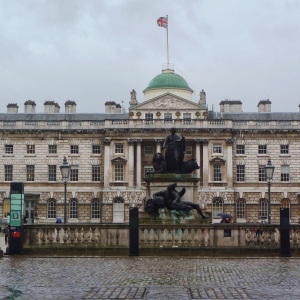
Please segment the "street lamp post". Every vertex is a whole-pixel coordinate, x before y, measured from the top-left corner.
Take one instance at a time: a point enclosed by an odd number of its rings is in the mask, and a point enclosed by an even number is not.
[[[67,224],[66,204],[67,184],[67,182],[69,178],[70,165],[69,165],[67,160],[65,156],[63,162],[63,163],[60,167],[61,172],[64,183],[64,224]]]
[[[265,173],[268,184],[268,224],[271,224],[271,204],[270,199],[271,181],[272,181],[274,172],[275,166],[272,165],[271,160],[272,159],[268,158],[268,162],[266,166],[265,164],[264,170],[265,168]]]

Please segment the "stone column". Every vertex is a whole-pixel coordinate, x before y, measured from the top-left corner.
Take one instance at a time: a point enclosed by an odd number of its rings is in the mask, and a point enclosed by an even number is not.
[[[156,145],[156,153],[159,153],[157,152],[161,153],[161,144],[162,140],[160,139],[155,139]]]
[[[199,141],[201,141],[203,145],[203,176],[202,180],[203,184],[203,187],[207,187],[208,186],[209,176],[209,157],[208,150],[209,140],[207,139],[203,139]]]
[[[137,187],[140,187],[141,185],[142,168],[141,159],[141,144],[142,140],[140,139],[136,140],[137,147],[136,150],[136,155],[137,159],[136,164],[136,183]]]
[[[104,188],[109,188],[109,182],[111,179],[111,170],[110,153],[110,146],[111,140],[109,139],[105,139],[104,142]]]
[[[227,186],[229,187],[233,187],[233,173],[232,156],[232,151],[233,141],[232,139],[228,139],[226,140],[227,150],[226,166],[227,172]]]
[[[134,144],[135,140],[129,139],[128,140],[128,155],[129,153],[128,162],[128,185],[129,187],[133,187],[134,183]]]
[[[198,139],[196,140],[194,140],[196,145],[196,160],[199,166],[200,166],[200,142],[202,142]],[[200,177],[200,169],[198,169],[197,171],[196,169],[196,174],[199,179]]]

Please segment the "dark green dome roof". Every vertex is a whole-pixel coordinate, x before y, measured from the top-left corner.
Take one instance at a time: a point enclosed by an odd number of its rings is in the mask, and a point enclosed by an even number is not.
[[[152,89],[169,88],[173,88],[189,90],[189,91],[193,92],[193,91],[189,86],[187,82],[184,78],[177,74],[171,71],[165,72],[163,70],[163,73],[158,75],[152,79],[148,86],[144,91],[144,92]]]

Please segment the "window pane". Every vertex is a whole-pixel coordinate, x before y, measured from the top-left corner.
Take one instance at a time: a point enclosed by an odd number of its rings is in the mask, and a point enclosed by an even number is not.
[[[212,216],[213,218],[217,218],[219,217],[218,214],[223,213],[223,200],[220,198],[215,198],[213,199]]]
[[[281,181],[289,181],[289,175],[290,171],[289,170],[289,166],[287,165],[282,165],[281,168]]]
[[[10,201],[11,200],[8,199],[4,200],[3,205],[3,217],[6,218],[7,218],[7,216],[10,212]]]
[[[5,145],[5,154],[13,154],[13,145]]]
[[[245,181],[245,165],[237,165],[237,181]]]
[[[57,154],[57,145],[48,145],[48,150],[49,154]]]
[[[92,153],[95,154],[100,154],[101,152],[101,150],[100,145],[92,145]]]
[[[245,154],[245,145],[237,145],[236,148],[236,154]]]
[[[289,154],[289,145],[281,145],[281,154]]]
[[[48,202],[48,218],[56,218],[56,203],[55,199],[49,199]]]
[[[48,181],[56,181],[56,165],[48,165]]]
[[[214,181],[222,181],[222,170],[221,165],[214,165],[214,174],[213,172]]]
[[[236,204],[236,208],[237,218],[240,218],[245,219],[245,215],[246,201],[243,199],[238,199]]]
[[[144,151],[146,156],[147,155],[153,155],[154,153],[154,147],[152,146],[145,146]]]
[[[123,165],[118,164],[116,165],[115,166],[115,181],[123,181]]]
[[[268,207],[267,203],[267,199],[260,199],[259,204],[259,217],[262,218],[267,218],[267,207]]]
[[[92,168],[92,181],[100,181],[100,165],[93,165]]]
[[[222,153],[222,145],[214,144],[213,147],[213,153],[217,153],[218,154]]]
[[[267,145],[258,145],[258,154],[267,154]]]
[[[261,165],[259,167],[259,181],[266,181],[265,166]]]
[[[27,145],[27,154],[35,154],[35,145]]]
[[[145,120],[148,121],[152,121],[153,119],[153,113],[146,113],[145,116]]]
[[[78,203],[77,199],[71,199],[70,202],[70,218],[78,218]]]
[[[70,167],[70,181],[78,181],[78,166],[74,165]]]
[[[73,154],[79,154],[79,146],[77,145],[70,145],[70,153]]]
[[[6,165],[4,166],[5,168],[5,181],[13,181],[13,165]]]
[[[123,144],[115,144],[115,153],[123,153]]]
[[[98,199],[93,199],[91,203],[92,207],[91,206],[92,212],[92,218],[100,218],[100,203]]]
[[[144,167],[144,175],[146,178],[146,173],[149,172],[153,172],[154,170],[154,168],[150,166],[146,166],[148,167]]]
[[[29,181],[34,181],[34,167],[36,166],[32,165],[26,165],[26,180]]]

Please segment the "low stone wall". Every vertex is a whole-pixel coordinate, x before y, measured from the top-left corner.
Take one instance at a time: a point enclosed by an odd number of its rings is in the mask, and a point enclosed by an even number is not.
[[[186,225],[144,224],[139,226],[140,255],[252,255],[280,255],[280,236],[279,225],[255,224],[204,224],[198,225],[190,224]],[[48,225],[44,224],[24,225],[23,248],[25,253],[30,253],[73,254],[84,253],[100,255],[129,255],[129,224],[70,224],[66,225],[52,224]],[[300,254],[300,226],[291,224],[290,233],[291,252],[295,255]]]

